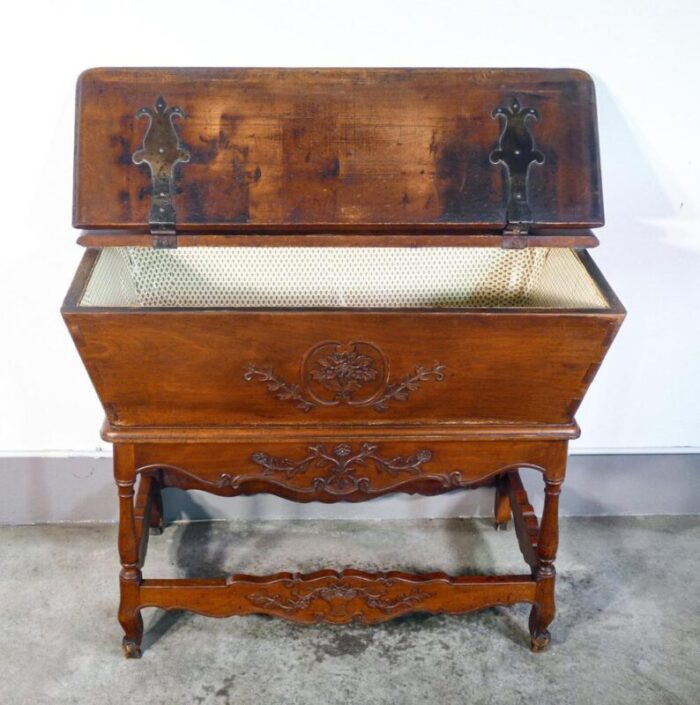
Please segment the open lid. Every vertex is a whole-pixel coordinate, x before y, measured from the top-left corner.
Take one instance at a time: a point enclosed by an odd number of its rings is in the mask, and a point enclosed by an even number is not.
[[[590,76],[580,71],[551,69],[92,69],[82,74],[78,82],[73,225],[82,228],[164,233],[293,233],[399,231],[434,233],[597,227],[603,224],[603,215],[594,90]]]

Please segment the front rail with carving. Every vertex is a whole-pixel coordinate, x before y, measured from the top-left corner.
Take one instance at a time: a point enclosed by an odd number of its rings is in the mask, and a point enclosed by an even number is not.
[[[521,467],[529,467],[543,471],[550,457],[550,444],[513,441],[506,443],[476,441],[466,444],[451,440],[388,442],[370,437],[367,441],[352,439],[328,442],[266,442],[146,445],[137,447],[137,475],[159,474],[161,485],[185,490],[196,489],[223,496],[232,496],[268,493],[299,502],[359,502],[392,493],[420,494],[430,496],[459,489],[490,484],[496,476]]]

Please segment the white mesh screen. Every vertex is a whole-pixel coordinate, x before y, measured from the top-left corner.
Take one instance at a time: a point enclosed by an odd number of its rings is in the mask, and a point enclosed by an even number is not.
[[[101,252],[80,303],[85,306],[168,307],[366,307],[373,308],[470,307],[606,307],[606,302],[574,252],[564,249],[537,248],[518,250],[491,248],[319,248],[185,247],[172,250],[156,250],[149,248],[108,248]]]
[[[607,308],[607,302],[586,270],[583,264],[573,251],[561,248],[550,248],[547,253],[546,260],[538,280],[532,288],[526,305],[537,308]]]

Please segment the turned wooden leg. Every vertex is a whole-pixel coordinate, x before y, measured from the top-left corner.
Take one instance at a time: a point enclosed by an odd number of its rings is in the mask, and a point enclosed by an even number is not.
[[[531,636],[531,649],[537,652],[547,648],[550,641],[550,635],[548,628],[555,616],[555,569],[554,564],[558,546],[558,503],[563,477],[563,468],[560,474],[545,475],[545,500],[537,547],[537,563],[533,573],[537,581],[536,600],[531,611],[529,622],[529,628]]]
[[[495,525],[495,529],[507,530],[511,517],[511,507],[507,484],[507,476],[504,475],[496,479],[495,486],[495,502],[494,507]]]
[[[120,580],[120,601],[118,613],[118,619],[125,633],[122,643],[124,653],[127,658],[140,658],[143,624],[140,612],[140,586],[142,578],[139,560],[139,546],[134,515],[134,494],[135,470],[133,446],[128,445],[114,444],[114,472],[119,494],[119,526],[118,545],[121,563]]]
[[[150,522],[150,535],[159,535],[163,533],[164,528],[162,495],[160,482],[155,478],[151,486]]]

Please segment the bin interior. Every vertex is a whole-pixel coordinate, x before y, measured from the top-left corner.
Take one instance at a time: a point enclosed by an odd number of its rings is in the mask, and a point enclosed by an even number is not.
[[[258,308],[479,308],[487,307],[609,309],[607,300],[575,251],[561,248],[532,248],[522,249],[438,247],[434,248],[376,247],[184,247],[170,250],[139,247],[112,247],[101,250],[79,301],[80,307],[189,308],[205,307]]]

